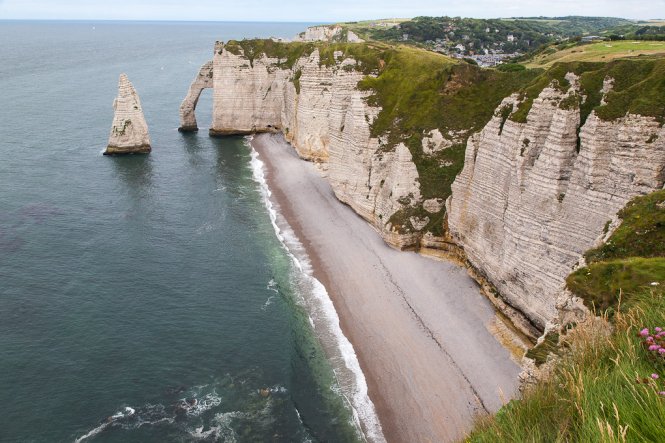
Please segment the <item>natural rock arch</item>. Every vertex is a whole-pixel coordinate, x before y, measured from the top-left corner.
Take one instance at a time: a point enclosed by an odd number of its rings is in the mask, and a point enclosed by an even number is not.
[[[187,132],[198,131],[198,128],[195,113],[195,109],[202,91],[206,88],[213,88],[213,60],[207,62],[200,68],[196,77],[190,86],[187,96],[183,101],[180,107],[180,112],[181,126],[178,131]]]

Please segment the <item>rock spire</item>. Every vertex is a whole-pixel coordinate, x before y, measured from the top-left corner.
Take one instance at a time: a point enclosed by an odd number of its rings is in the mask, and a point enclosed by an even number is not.
[[[150,153],[151,149],[147,125],[142,110],[138,94],[133,86],[129,81],[125,74],[121,74],[119,81],[119,91],[118,98],[114,100],[114,107],[115,113],[107,150],[106,150],[103,155],[138,153]]]

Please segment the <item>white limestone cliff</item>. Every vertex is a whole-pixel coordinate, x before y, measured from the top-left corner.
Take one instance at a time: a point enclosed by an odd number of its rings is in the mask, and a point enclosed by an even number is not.
[[[630,199],[662,188],[665,180],[665,131],[654,118],[629,114],[614,121],[603,121],[593,112],[579,130],[580,146],[578,154],[577,132],[580,122],[579,110],[558,107],[562,100],[577,89],[576,79],[570,73],[571,89],[564,93],[552,87],[545,88],[534,102],[525,124],[507,120],[501,131],[502,118],[499,111],[483,130],[468,140],[464,168],[452,185],[452,196],[447,200],[448,222],[451,233],[481,277],[493,285],[501,296],[500,300],[522,312],[539,329],[545,329],[546,324],[565,313],[556,311],[571,303],[571,299],[561,300],[565,280],[584,252],[597,245],[603,235],[605,226]],[[517,103],[517,96],[510,96],[498,109],[509,103]]]
[[[371,92],[358,90],[357,84],[365,75],[355,69],[356,61],[343,55],[341,51],[335,52],[335,64],[331,66],[321,65],[318,49],[300,59],[288,70],[279,64],[284,61],[263,55],[250,61],[241,54],[237,55],[227,50],[220,43],[216,47],[213,63],[214,107],[210,135],[247,134],[262,132],[282,131],[301,157],[312,161],[329,162],[329,180],[336,195],[376,227],[389,244],[399,248],[412,247],[418,243],[421,234],[412,232],[399,234],[387,220],[402,207],[413,206],[421,200],[417,170],[407,147],[400,143],[392,152],[379,151],[380,139],[370,137],[370,125],[379,112],[379,108],[368,106],[364,100]],[[415,225],[422,226],[421,221],[415,221]]]
[[[357,34],[352,31],[344,32],[343,28],[338,25],[326,25],[324,26],[318,26],[310,27],[290,40],[276,39],[276,41],[289,42],[306,42],[325,41],[344,42],[355,43],[364,42]]]
[[[181,126],[178,130],[182,132],[198,131],[197,121],[195,115],[195,110],[201,93],[204,88],[213,88],[213,61],[208,61],[200,68],[195,79],[190,86],[187,96],[183,101],[180,107]]]
[[[503,119],[504,106],[518,107],[518,94],[505,98],[483,130],[468,138],[464,168],[452,185],[452,196],[443,204],[442,198],[422,201],[418,171],[408,148],[402,143],[388,150],[383,139],[371,136],[370,126],[381,111],[364,100],[371,92],[358,90],[357,84],[364,76],[353,59],[337,51],[333,65],[321,65],[317,49],[286,68],[283,60],[260,55],[250,60],[241,53],[236,55],[217,43],[213,62],[214,112],[211,135],[282,131],[302,159],[329,163],[328,178],[337,197],[370,222],[390,245],[400,249],[415,249],[472,266],[470,272],[482,283],[486,293],[497,291],[489,299],[525,334],[534,340],[551,320],[582,311],[584,307],[563,290],[565,279],[585,251],[599,243],[608,220],[615,220],[610,229],[617,227],[616,214],[630,199],[662,188],[665,180],[665,132],[655,119],[630,114],[612,121],[603,121],[593,112],[580,129],[580,110],[561,105],[563,100],[580,91],[576,76],[569,74],[570,89],[564,92],[551,84],[534,101],[525,124]],[[423,135],[422,151],[429,156],[453,144],[436,129]],[[443,223],[450,233],[442,237],[423,232],[426,225],[446,210]],[[400,210],[423,204],[419,215],[392,218]],[[612,80],[605,80],[603,94],[611,90]]]
[[[143,114],[138,94],[133,86],[129,81],[125,74],[121,74],[119,81],[119,91],[118,98],[114,100],[114,117],[107,149],[103,155],[137,153],[150,153],[151,149],[147,124]]]

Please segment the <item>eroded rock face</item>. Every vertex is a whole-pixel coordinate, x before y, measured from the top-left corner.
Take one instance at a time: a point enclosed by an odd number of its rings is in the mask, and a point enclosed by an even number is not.
[[[654,118],[631,115],[612,121],[603,121],[592,112],[579,132],[580,146],[578,153],[577,132],[580,122],[579,110],[559,108],[562,99],[577,91],[577,82],[571,77],[571,89],[565,93],[552,87],[546,88],[534,102],[525,124],[506,120],[501,131],[502,116],[497,114],[482,131],[468,140],[464,168],[452,185],[452,195],[447,202],[450,233],[464,249],[470,262],[484,278],[497,288],[505,302],[521,311],[541,330],[557,315],[557,297],[574,265],[582,258],[582,254],[600,241],[605,226],[630,199],[662,188],[665,180],[665,131]],[[517,100],[516,95],[505,99],[500,108]],[[607,82],[602,92],[607,92],[611,86]]]
[[[308,28],[306,31],[297,35],[293,39],[287,40],[279,39],[276,41],[304,42],[325,41],[344,42],[355,43],[364,42],[364,40],[360,39],[358,35],[351,31],[347,31],[345,35],[342,27],[335,25],[330,25],[326,26],[316,26]]]
[[[207,61],[199,70],[196,77],[190,86],[187,96],[183,101],[180,107],[180,112],[181,126],[178,131],[185,132],[198,131],[197,121],[195,115],[195,110],[201,93],[204,88],[213,88],[213,61]]]
[[[321,66],[318,49],[298,60],[288,70],[279,64],[285,60],[260,56],[250,61],[242,55],[232,54],[220,44],[216,48],[213,64],[214,105],[211,135],[247,134],[262,132],[282,131],[302,159],[329,163],[329,179],[336,196],[374,225],[388,243],[399,248],[411,248],[418,244],[421,236],[413,226],[412,232],[400,233],[387,220],[402,207],[413,206],[421,200],[417,169],[408,148],[402,144],[387,153],[380,149],[380,140],[371,136],[369,127],[381,109],[369,106],[364,99],[372,92],[359,90],[356,85],[365,75],[355,69],[356,61],[343,55],[341,51],[335,53],[335,66]]]
[[[151,149],[147,124],[143,114],[138,94],[133,86],[129,81],[125,74],[121,74],[119,81],[119,91],[118,98],[114,100],[114,107],[115,113],[107,149],[103,155],[118,154],[141,153],[150,153]]]

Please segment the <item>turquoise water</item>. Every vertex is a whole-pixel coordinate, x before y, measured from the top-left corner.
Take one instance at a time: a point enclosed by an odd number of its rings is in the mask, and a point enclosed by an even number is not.
[[[209,138],[206,129],[197,134],[180,134],[178,108],[201,64],[212,57],[213,41],[247,37],[289,37],[306,28],[307,24],[205,23],[32,22],[0,21],[0,233],[0,441],[14,442],[315,441],[344,442],[362,439],[308,317],[294,261],[277,237],[250,164],[251,153],[242,137]],[[120,157],[101,156],[109,136],[119,73],[126,73],[139,93],[150,132],[153,153]],[[196,110],[200,128],[208,127],[212,118],[212,92],[206,89]]]

